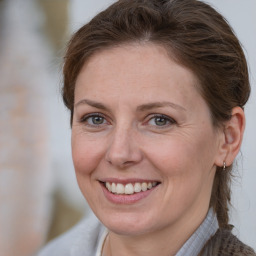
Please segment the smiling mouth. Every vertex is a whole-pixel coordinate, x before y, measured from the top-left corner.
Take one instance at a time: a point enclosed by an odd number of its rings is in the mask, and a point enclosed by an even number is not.
[[[114,194],[121,195],[132,195],[136,193],[144,192],[148,190],[150,190],[160,184],[160,183],[155,181],[153,182],[140,182],[123,184],[122,183],[106,182],[103,183],[105,187],[106,187],[108,191]]]

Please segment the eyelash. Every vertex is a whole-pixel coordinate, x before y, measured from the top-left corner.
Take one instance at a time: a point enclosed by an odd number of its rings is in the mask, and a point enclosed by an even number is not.
[[[99,113],[94,113],[90,114],[83,116],[80,120],[81,123],[86,123],[86,126],[93,127],[93,128],[98,127],[102,127],[100,126],[105,125],[105,123],[101,124],[89,124],[88,120],[90,119],[88,118],[98,118],[96,117],[100,118],[99,117],[103,119],[103,122],[107,122],[107,120],[105,116],[103,114]]]
[[[153,116],[150,116],[150,117],[147,122],[147,124],[151,126],[155,126],[159,129],[163,129],[169,127],[169,126],[177,123],[174,119],[162,114],[153,114]],[[156,121],[156,118],[165,119],[163,120],[167,122],[167,124],[161,125],[150,125],[149,123],[150,121],[155,119]]]
[[[148,116],[147,121],[142,125],[148,125],[152,127],[157,127],[157,129],[163,129],[169,127],[169,126],[177,123],[174,119],[162,114],[152,114]],[[105,116],[106,115],[104,115],[100,113],[92,113],[82,117],[80,120],[81,123],[86,123],[86,126],[94,128],[99,128],[106,124],[105,122],[109,123],[108,122]],[[89,121],[88,123],[89,118],[96,118],[98,117],[103,118],[103,123],[101,124],[89,124]],[[154,125],[150,124],[150,121],[155,119],[156,122],[156,118],[158,118],[163,119],[166,123],[167,124],[159,125]]]

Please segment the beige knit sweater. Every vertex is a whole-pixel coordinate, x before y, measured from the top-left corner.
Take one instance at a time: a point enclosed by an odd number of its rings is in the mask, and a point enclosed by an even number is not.
[[[204,247],[199,255],[200,256],[256,256],[256,254],[253,249],[241,242],[237,237],[232,234],[230,230],[227,230],[219,229],[216,233],[207,243]]]

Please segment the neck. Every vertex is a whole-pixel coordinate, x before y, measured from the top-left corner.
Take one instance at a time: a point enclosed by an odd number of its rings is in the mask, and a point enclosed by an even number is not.
[[[175,255],[179,250],[182,246],[195,231],[203,221],[207,213],[207,208],[199,217],[198,214],[189,216],[186,217],[187,221],[182,223],[179,222],[174,225],[168,226],[163,229],[149,233],[140,235],[132,236],[122,235],[114,233],[110,231],[106,239],[103,252],[103,256],[129,256],[133,255],[140,256],[153,256],[161,254],[161,256],[168,256]]]

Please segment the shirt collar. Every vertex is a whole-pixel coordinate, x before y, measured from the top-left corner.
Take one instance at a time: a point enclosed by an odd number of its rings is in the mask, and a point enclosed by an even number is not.
[[[200,252],[207,241],[215,234],[219,227],[218,223],[217,218],[212,208],[209,210],[207,215],[203,222],[187,241],[185,243],[177,253],[175,256],[197,256]]]

